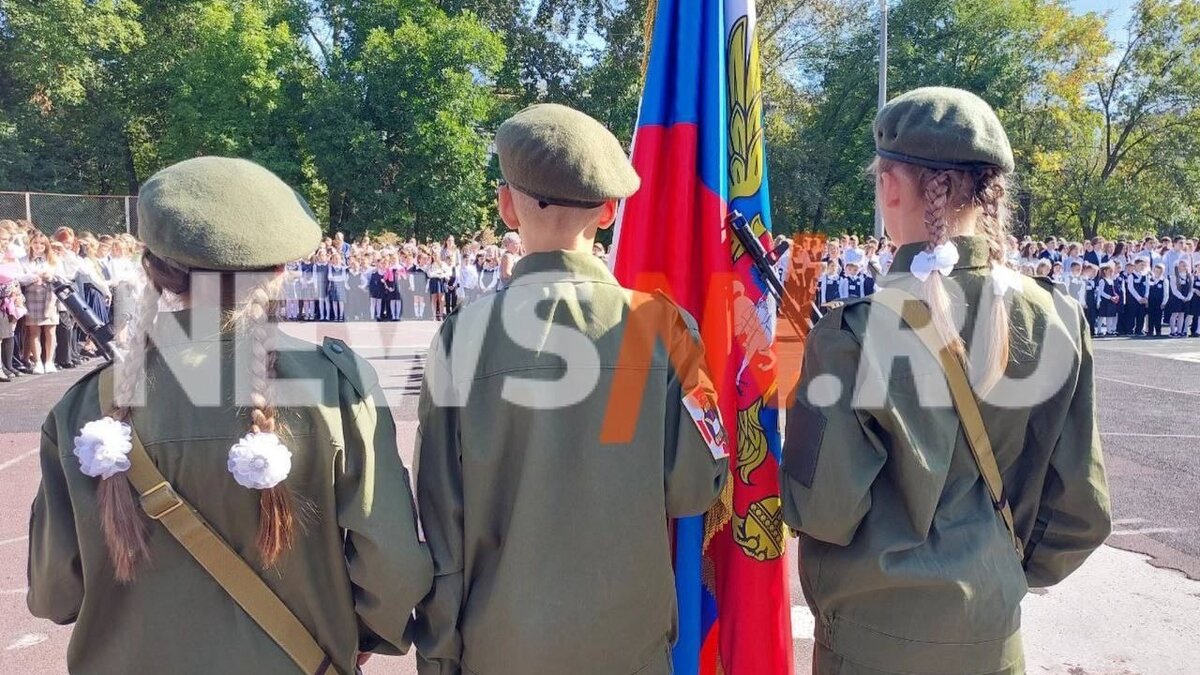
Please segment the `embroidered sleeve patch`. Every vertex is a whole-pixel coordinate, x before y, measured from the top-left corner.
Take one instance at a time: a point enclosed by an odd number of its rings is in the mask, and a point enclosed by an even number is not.
[[[789,410],[784,449],[784,472],[807,488],[811,488],[814,480],[826,425],[826,418],[821,412],[803,403],[799,403]]]
[[[701,436],[712,454],[713,458],[719,460],[728,457],[728,437],[722,424],[716,402],[710,393],[701,387],[697,387],[683,397],[682,402],[692,419]]]

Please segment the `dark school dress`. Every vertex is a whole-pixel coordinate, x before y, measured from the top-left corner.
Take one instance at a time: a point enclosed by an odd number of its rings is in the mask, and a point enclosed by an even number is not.
[[[430,311],[429,284],[430,278],[424,269],[414,264],[408,270],[408,277],[410,282],[407,286],[413,298],[420,297],[424,299],[426,311]],[[415,312],[415,302],[411,302],[406,305],[414,308],[407,312],[406,316],[410,318],[417,318]]]
[[[427,271],[428,280],[427,287],[430,295],[437,294],[444,294],[447,290],[447,280],[441,277],[428,275]]]
[[[1101,279],[1098,283],[1099,301],[1099,316],[1103,318],[1113,318],[1118,316],[1120,308],[1120,294],[1115,281]]]
[[[369,299],[382,300],[385,293],[384,274],[376,270],[369,273],[367,287]]]
[[[329,268],[328,282],[328,299],[333,302],[338,303],[344,303],[346,299],[346,284],[349,277],[347,267],[343,266],[335,266],[331,265]]]
[[[372,272],[360,272],[349,273],[348,279],[346,315],[354,320],[362,320],[368,318],[369,310],[369,283]]]
[[[330,265],[321,263],[314,263],[313,268],[313,277],[315,285],[315,298],[318,300],[325,300],[329,299],[330,288],[329,275]]]
[[[403,298],[403,291],[406,281],[399,268],[392,268],[385,275],[383,281],[382,314],[387,320],[396,321],[401,319],[405,305]],[[393,315],[391,304],[392,300],[401,300],[400,306]]]
[[[300,278],[301,280],[300,289],[300,300],[310,301],[316,299],[315,290],[314,264],[305,262],[300,264]]]
[[[862,298],[870,295],[874,293],[874,279],[861,273],[852,277],[846,277],[846,298]]]
[[[1191,289],[1192,282],[1190,278],[1180,278],[1176,276],[1171,278],[1169,283],[1171,292],[1166,309],[1168,315],[1179,313],[1185,313],[1188,305],[1189,301],[1184,299],[1188,294]]]
[[[840,276],[831,276],[824,274],[818,278],[816,293],[811,319],[814,324],[824,315],[825,311],[824,307],[827,303],[841,299],[841,280]]]

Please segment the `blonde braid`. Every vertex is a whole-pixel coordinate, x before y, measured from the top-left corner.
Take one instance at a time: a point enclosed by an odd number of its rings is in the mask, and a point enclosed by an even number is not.
[[[949,239],[946,215],[952,181],[950,171],[937,171],[926,174],[923,190],[926,204],[925,221],[928,237],[927,251],[932,251],[934,247],[943,244]]]
[[[277,276],[251,290],[242,314],[247,335],[251,341],[252,357],[250,366],[251,382],[251,432],[276,434],[279,426],[276,421],[277,411],[273,403],[272,380],[275,374],[277,329],[271,322],[270,302],[281,277]],[[272,488],[260,491],[260,518],[257,544],[262,564],[266,568],[275,566],[284,553],[293,547],[296,526],[292,493],[283,482]]]
[[[984,395],[996,385],[1006,372],[1011,351],[1010,318],[1006,299],[984,291],[981,303],[991,303],[990,324],[986,329],[975,333],[976,345],[983,348],[972,350],[985,356],[981,367],[977,367],[973,360],[971,371],[973,383],[978,393]],[[1005,243],[1007,238],[1009,214],[1006,177],[999,168],[984,170],[977,178],[974,202],[983,212],[978,224],[988,241],[990,258],[994,266],[1005,266]]]
[[[107,478],[101,479],[98,486],[97,499],[102,531],[116,580],[124,584],[135,579],[135,567],[150,556],[147,540],[148,528],[141,510],[135,500],[135,494],[126,472],[118,472]],[[143,371],[138,364],[143,364],[148,342],[148,336],[157,315],[159,294],[150,284],[145,284],[138,302],[138,310],[133,322],[127,325],[121,348],[126,358],[115,365],[114,399],[115,409],[111,411],[101,411],[123,422],[131,423],[131,405],[136,397],[138,384],[143,380]]]
[[[953,183],[953,172],[927,170],[922,172],[923,195],[926,203],[925,224],[928,236],[927,251],[932,252],[934,248],[949,241],[950,233],[946,215]],[[940,273],[934,272],[920,286],[920,297],[930,308],[932,324],[944,345],[960,358],[964,358],[966,354],[965,345],[955,325],[951,310],[950,300]]]

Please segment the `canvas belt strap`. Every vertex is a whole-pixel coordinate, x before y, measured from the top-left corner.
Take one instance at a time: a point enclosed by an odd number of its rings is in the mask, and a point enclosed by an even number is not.
[[[1016,534],[1012,512],[990,440],[976,399],[963,363],[942,341],[932,324],[930,311],[925,303],[903,291],[894,289],[879,289],[871,298],[872,304],[881,304],[900,316],[930,352],[937,356],[948,383],[950,392],[972,456],[985,484],[994,508],[1006,527],[1019,558],[1024,559],[1022,541]]]
[[[140,496],[140,504],[147,516],[160,523],[228,594],[278,645],[305,674],[322,675],[330,669],[331,661],[310,633],[295,615],[259,576],[173,487],[164,477],[147,453],[134,429],[128,478]],[[113,379],[112,368],[101,371],[99,392],[102,413],[113,411]]]

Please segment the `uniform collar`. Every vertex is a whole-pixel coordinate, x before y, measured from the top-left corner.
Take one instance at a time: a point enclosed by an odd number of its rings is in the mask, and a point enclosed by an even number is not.
[[[529,278],[539,274],[552,273],[564,273],[568,276],[577,279],[617,284],[616,280],[606,265],[590,251],[556,251],[531,253],[524,256],[514,266],[509,287],[528,283],[539,283]]]
[[[959,236],[952,239],[953,244],[957,247],[959,254],[959,260],[954,267],[954,271],[987,268],[990,264],[990,249],[988,239],[983,236]],[[911,271],[911,265],[916,255],[925,250],[926,244],[922,242],[907,244],[900,247],[897,251],[889,273],[907,273]]]

